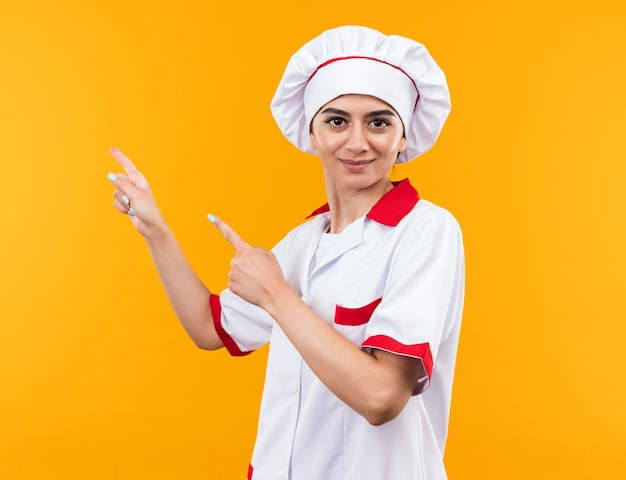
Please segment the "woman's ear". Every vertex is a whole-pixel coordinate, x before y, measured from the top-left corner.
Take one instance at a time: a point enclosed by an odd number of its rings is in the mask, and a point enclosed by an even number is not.
[[[315,150],[317,150],[318,144],[317,146],[317,141],[315,135],[311,129],[309,136],[310,138],[310,143],[311,147]]]
[[[406,148],[407,145],[406,138],[404,135],[401,139],[398,149],[398,153],[399,153],[403,152]]]

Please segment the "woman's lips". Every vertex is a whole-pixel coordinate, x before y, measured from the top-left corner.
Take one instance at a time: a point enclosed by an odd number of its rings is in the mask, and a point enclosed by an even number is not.
[[[342,164],[349,170],[352,171],[357,172],[365,170],[374,160],[355,160],[341,159]]]

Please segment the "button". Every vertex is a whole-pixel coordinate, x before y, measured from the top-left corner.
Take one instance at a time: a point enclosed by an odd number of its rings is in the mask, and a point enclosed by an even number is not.
[[[296,381],[292,381],[291,383],[290,381],[290,388],[292,393],[294,394],[298,393],[299,387],[298,383]]]

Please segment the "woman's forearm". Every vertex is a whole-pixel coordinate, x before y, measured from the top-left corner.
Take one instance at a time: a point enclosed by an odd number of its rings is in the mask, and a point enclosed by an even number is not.
[[[316,375],[335,395],[360,414],[373,425],[380,425],[393,419],[401,412],[411,395],[419,374],[419,360],[378,350],[370,354],[351,342],[315,314],[309,307],[305,305],[293,290],[286,283],[281,291],[265,307]]]
[[[199,348],[213,350],[223,346],[215,330],[209,301],[211,293],[192,269],[174,235],[168,227],[163,227],[158,235],[153,235],[146,240],[155,266],[170,303],[179,320],[191,338]]]

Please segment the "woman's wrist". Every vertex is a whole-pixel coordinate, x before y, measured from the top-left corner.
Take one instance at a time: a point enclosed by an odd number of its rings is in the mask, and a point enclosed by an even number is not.
[[[162,245],[166,244],[174,238],[173,233],[163,218],[161,221],[152,225],[141,233],[142,236],[150,248],[157,248]]]
[[[285,279],[284,282],[272,289],[270,294],[266,297],[267,299],[261,307],[273,318],[280,324],[280,320],[286,311],[290,311],[293,307],[295,305],[302,303],[301,299]]]

